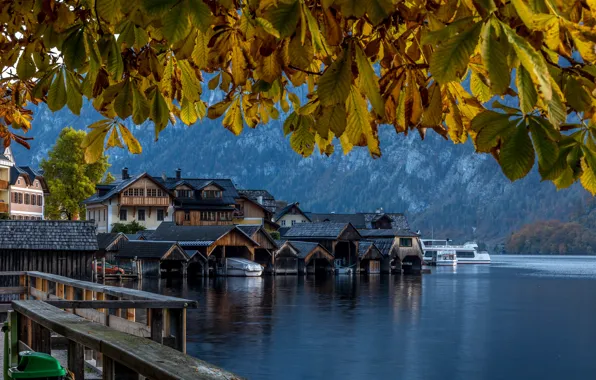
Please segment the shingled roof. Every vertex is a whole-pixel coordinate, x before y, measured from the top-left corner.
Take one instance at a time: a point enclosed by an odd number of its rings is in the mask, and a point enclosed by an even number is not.
[[[372,255],[372,258],[380,258],[379,254],[380,255],[384,255],[383,254],[373,241],[360,241],[358,247],[358,254],[360,258],[363,258],[371,249],[371,256],[367,256],[369,259]]]
[[[258,203],[259,197],[261,197],[262,201],[262,206],[264,207],[273,213],[275,213],[277,209],[277,203],[273,195],[266,190],[255,190],[246,189],[242,190],[238,190],[239,195],[244,196]]]
[[[142,174],[135,175],[125,179],[119,179],[114,181],[107,185],[98,185],[98,188],[102,190],[94,194],[90,197],[84,200],[83,203],[86,204],[94,203],[98,202],[102,202],[109,199],[122,191],[130,185],[135,182],[142,177],[147,176],[147,173],[140,173]]]
[[[320,244],[315,242],[293,241],[287,241],[294,249],[297,254],[298,258],[304,258],[311,252],[318,247],[328,252],[324,247],[320,246]]]
[[[296,207],[301,214],[308,220],[310,221],[310,219],[307,215],[307,213],[305,213],[300,209],[298,201],[287,205],[277,212],[277,213],[274,218],[275,221],[277,221],[286,214],[294,207]]]
[[[394,228],[390,229],[359,229],[358,232],[364,237],[383,237],[387,238],[394,237],[418,237],[419,235],[413,232],[408,229],[403,229]]]
[[[182,245],[186,245],[190,244],[207,246],[218,240],[223,236],[235,229],[245,236],[256,245],[258,246],[258,243],[254,242],[246,233],[234,225],[216,226],[183,226],[177,225],[173,222],[162,222],[149,239],[152,241],[174,241],[178,242]]]
[[[177,258],[185,261],[190,258],[186,252],[175,242],[171,241],[146,241],[139,240],[135,241],[127,241],[122,244],[116,256],[119,258],[146,258],[161,259],[173,249],[177,252]]]
[[[191,199],[176,199],[177,203],[188,209],[200,209],[208,205],[210,210],[214,210],[214,206],[218,206],[222,210],[233,210],[234,208],[228,205],[235,205],[235,199],[239,197],[238,193],[231,179],[212,179],[190,178],[184,178],[166,177],[165,179],[160,177],[152,177],[155,181],[159,182],[172,192],[178,186],[184,184],[194,189],[195,193],[195,197]],[[216,198],[202,199],[199,194],[201,189],[211,184],[222,189],[222,198]]]
[[[348,223],[352,223],[357,229],[369,229],[373,228],[372,223],[385,216],[391,220],[392,227],[396,229],[409,230],[410,228],[409,224],[405,215],[401,213],[385,213],[381,212],[379,213],[353,213],[349,214],[327,213],[306,213],[312,222],[325,222]]]
[[[113,246],[119,239],[123,239],[128,240],[128,237],[122,233],[97,233],[98,248],[101,250],[109,250],[117,248]]]
[[[96,228],[93,221],[51,221],[35,220],[31,221],[21,220],[0,220],[0,249],[30,250],[53,251],[98,251],[98,243],[96,235]]]
[[[369,241],[373,242],[375,245],[379,250],[383,256],[389,256],[394,242],[394,239],[390,238],[381,238],[379,239],[369,239]],[[365,241],[360,241],[359,245],[363,243]]]
[[[311,238],[334,239],[339,238],[342,233],[346,228],[354,227],[349,223],[320,222],[322,223],[298,223],[293,226],[283,235],[284,239],[293,240],[300,240],[300,238]],[[354,229],[356,235],[359,233]]]

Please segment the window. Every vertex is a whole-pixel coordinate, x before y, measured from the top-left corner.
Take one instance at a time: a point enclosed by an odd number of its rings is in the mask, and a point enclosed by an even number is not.
[[[157,221],[163,221],[164,219],[164,210],[159,209],[158,211],[157,209]]]
[[[24,197],[24,203],[26,204],[30,204],[30,195],[26,193]]]
[[[20,177],[17,181],[17,184],[20,185],[21,183],[21,181]]]
[[[296,220],[292,220],[291,223],[292,227],[293,226],[296,224]]]
[[[23,203],[23,195],[22,193],[18,193],[18,203],[21,204]]]
[[[190,213],[189,211],[185,211],[184,220],[186,221],[190,221]]]
[[[37,189],[39,186],[39,182],[36,180],[34,184]]]
[[[412,247],[412,239],[410,238],[400,238],[400,246],[405,247]]]
[[[103,212],[103,220],[106,221],[106,209],[104,209]]]
[[[218,190],[204,190],[203,193],[202,197],[208,199],[221,198],[222,196],[222,192]]]
[[[36,197],[35,195],[31,195],[31,205],[36,205],[37,201],[36,203]]]
[[[144,209],[140,209],[139,211],[138,209],[138,220],[141,221],[145,221],[145,211]]]
[[[18,193],[14,192],[12,194],[12,202],[17,203],[18,203]]]
[[[201,214],[201,220],[206,221],[216,221],[216,212],[208,211],[202,211]]]
[[[38,206],[42,206],[43,204],[43,200],[41,195],[38,195],[37,198],[37,204]]]
[[[281,222],[281,226],[286,226],[286,220],[282,220]]]
[[[232,220],[231,213],[232,212],[220,212],[219,215],[219,220],[222,221],[228,221]]]
[[[120,220],[122,221],[126,221],[127,219],[127,210],[125,209],[121,209],[120,212]]]
[[[163,190],[159,189],[157,191],[157,197],[165,197],[166,195],[166,194]]]

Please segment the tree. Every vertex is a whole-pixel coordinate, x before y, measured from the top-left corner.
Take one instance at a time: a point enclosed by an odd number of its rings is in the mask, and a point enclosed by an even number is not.
[[[284,131],[295,151],[309,157],[318,145],[320,154],[332,154],[338,139],[345,154],[357,146],[367,147],[373,158],[381,155],[377,129],[384,124],[392,125],[399,134],[416,130],[423,139],[429,128],[458,144],[471,138],[478,153],[491,153],[512,181],[524,177],[537,162],[540,175],[562,189],[579,180],[585,188],[596,194],[596,66],[596,0],[467,0],[369,0],[111,0],[15,1],[0,0],[2,27],[0,34],[0,62],[2,72],[0,138],[28,145],[23,133],[30,129],[31,112],[25,105],[44,101],[53,112],[66,106],[77,115],[86,96],[106,119],[93,123],[83,144],[89,163],[99,159],[106,148],[127,146],[130,152],[141,153],[141,146],[121,120],[130,119],[136,124],[152,121],[156,140],[163,129],[179,120],[189,126],[204,117],[221,118],[223,126],[238,135],[246,125],[252,128],[284,115]],[[201,98],[205,81],[209,90],[219,89],[226,94],[221,102],[208,106]],[[505,106],[499,101],[508,95],[518,101],[519,107]]]
[[[112,183],[116,179],[111,172],[107,172],[104,179],[101,182],[101,184],[108,184]]]
[[[137,234],[136,233],[146,230],[146,227],[140,224],[135,220],[134,220],[129,223],[123,223],[119,222],[112,224],[112,233]]]
[[[44,172],[44,176],[48,184],[50,195],[46,198],[45,207],[46,219],[66,219],[70,220],[85,216],[85,208],[82,201],[96,192],[95,187],[101,180],[109,166],[107,162],[107,157],[102,155],[96,162],[90,164],[85,161],[82,143],[86,136],[85,131],[77,131],[69,127],[62,130],[55,145],[49,153],[49,158],[42,161],[41,166]]]

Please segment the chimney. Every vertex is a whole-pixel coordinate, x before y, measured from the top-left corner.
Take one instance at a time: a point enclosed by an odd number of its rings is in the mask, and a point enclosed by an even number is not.
[[[179,168],[177,168],[175,172],[176,174],[176,180],[180,180],[181,178],[181,169]]]
[[[122,170],[122,178],[123,180],[131,178],[129,176],[129,175],[127,166],[126,168],[125,166]]]
[[[258,204],[263,205],[263,196],[257,196],[257,203],[260,203]]]

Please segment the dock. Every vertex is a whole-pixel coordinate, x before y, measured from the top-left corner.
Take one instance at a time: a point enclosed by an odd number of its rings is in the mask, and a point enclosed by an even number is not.
[[[143,291],[82,281],[47,273],[31,271],[27,272],[0,272],[0,277],[17,277],[19,286],[0,288],[0,294],[14,298],[10,304],[2,304],[2,311],[8,311],[11,328],[9,332],[10,342],[8,356],[10,363],[16,365],[19,351],[30,350],[51,354],[53,345],[60,339],[66,341],[67,367],[76,380],[84,379],[85,367],[93,364],[102,374],[102,378],[110,380],[137,379],[141,376],[148,379],[160,380],[189,379],[240,379],[236,375],[186,354],[186,309],[198,307],[196,301],[161,295]]]

